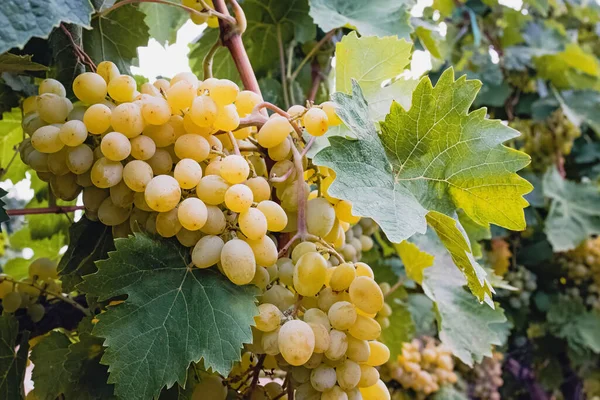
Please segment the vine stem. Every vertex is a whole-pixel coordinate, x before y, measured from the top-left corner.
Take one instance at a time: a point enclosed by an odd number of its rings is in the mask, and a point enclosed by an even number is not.
[[[227,133],[230,140],[232,144],[234,151],[235,154],[237,155],[241,155],[239,146],[235,137],[231,131],[228,131]]]
[[[19,146],[15,146],[15,150],[14,153],[11,158],[7,164],[5,168],[0,169],[0,178],[4,176],[8,171],[8,170],[16,158],[19,153]]]
[[[214,0],[213,3],[216,11],[229,18],[225,19],[223,18],[219,20],[222,44],[227,47],[231,54],[245,89],[250,90],[262,96],[258,82],[244,46],[242,40],[241,36],[239,31],[235,29],[235,19],[230,16],[229,12],[225,4],[225,0]],[[239,19],[244,18],[242,10],[237,10]],[[229,20],[233,19],[233,23]]]
[[[185,10],[189,13],[201,16],[214,16],[222,20],[225,20],[229,23],[235,25],[236,20],[228,14],[221,14],[218,10],[214,10],[209,7],[207,7],[206,3],[202,2],[204,6],[208,10],[205,12],[201,12],[185,5],[165,0],[124,0],[117,3],[101,12],[96,15],[99,17],[104,17],[113,11],[123,6],[128,4],[139,3],[155,3],[169,5],[180,8]]]
[[[291,141],[291,148],[294,164],[297,174],[296,184],[298,200],[297,211],[297,234],[300,236],[301,240],[305,240],[308,234],[306,223],[306,216],[307,196],[305,184],[303,177],[302,157],[294,143],[293,139],[289,135],[287,139]]]
[[[296,168],[290,168],[286,173],[281,176],[277,177],[274,177],[270,178],[270,182],[280,183],[284,182],[291,174],[295,169]],[[311,138],[301,153],[301,157],[303,157],[307,154],[311,147],[314,143],[316,139],[316,137],[311,137]]]
[[[269,102],[261,102],[255,106],[251,114],[256,114],[265,107],[288,119],[293,128],[301,140],[302,138],[302,131],[298,124],[293,119],[290,114],[285,111],[279,107]],[[295,147],[294,145],[291,147]]]
[[[213,63],[214,57],[217,51],[221,46],[221,41],[218,37],[216,41],[212,46],[205,56],[203,60],[203,70],[204,80],[208,79],[213,77],[212,70]]]
[[[83,210],[85,206],[55,206],[51,207],[36,208],[22,209],[18,209],[6,210],[6,213],[10,216],[26,215],[39,214],[56,214],[72,212],[79,210]]]
[[[384,296],[384,297],[388,297],[400,287],[403,285],[404,281],[403,279],[399,279],[390,289]]]
[[[300,63],[294,71],[289,77],[290,82],[294,81],[300,72],[302,68],[316,53],[319,49],[335,35],[337,29],[332,29],[316,44]]]
[[[32,283],[22,281],[18,281],[6,276],[0,279],[0,281],[5,281],[13,283],[13,286],[17,284],[30,286],[40,291],[40,293],[52,296],[61,300],[77,309],[87,316],[91,316],[91,312],[86,308],[81,305],[71,298],[61,293],[57,293],[49,291],[44,287],[39,286],[32,282]]]
[[[90,68],[92,72],[96,72],[96,66],[91,58],[74,39],[71,33],[65,25],[61,23],[60,25],[61,29],[66,36],[70,42],[76,54],[78,59],[84,64],[86,64]]]
[[[286,108],[290,108],[290,97],[288,91],[288,85],[286,77],[286,70],[285,53],[283,45],[283,41],[281,31],[281,26],[279,23],[277,26],[277,39],[279,54],[281,74],[281,82],[283,90],[284,103]]]

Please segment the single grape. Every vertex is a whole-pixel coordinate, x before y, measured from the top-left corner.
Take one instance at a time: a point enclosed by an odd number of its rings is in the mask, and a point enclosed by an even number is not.
[[[196,86],[185,80],[180,80],[166,90],[166,95],[167,101],[171,109],[171,114],[179,114],[191,106],[196,96]]]
[[[200,181],[202,177],[202,169],[200,165],[197,161],[190,159],[181,159],[176,165],[174,171],[174,178],[179,182],[181,189],[191,189],[197,186]]]
[[[60,134],[59,136],[60,129],[57,127],[52,125],[48,125],[39,128],[34,132],[31,139],[31,143],[34,149],[42,153],[54,153],[60,151],[64,147],[64,143],[60,139]]]
[[[223,272],[235,285],[244,285],[251,282],[256,272],[256,263],[254,255],[250,246],[242,240],[238,239],[232,239],[223,246],[220,259]]]
[[[43,281],[49,279],[55,279],[58,277],[57,272],[57,264],[53,261],[48,258],[43,257],[35,259],[29,266],[29,270],[28,270],[30,278],[36,278]]]
[[[178,217],[180,222],[183,227],[191,231],[196,231],[202,228],[206,224],[208,217],[208,211],[206,206],[202,200],[194,197],[189,197],[181,202],[178,208]]]
[[[264,303],[258,306],[258,315],[254,316],[255,325],[257,329],[263,332],[270,332],[278,328],[280,324],[283,317],[282,313],[274,304]]]
[[[210,153],[210,144],[204,137],[194,134],[184,134],[175,141],[175,148],[174,146],[175,153],[180,159],[189,158],[199,162],[201,162],[207,159]]]
[[[343,330],[347,330],[353,325],[356,320],[357,314],[354,305],[346,301],[335,302],[329,309],[328,312],[328,316],[331,323],[334,329]]]
[[[111,123],[113,130],[121,133],[131,139],[141,134],[144,129],[144,121],[140,107],[134,103],[123,103],[113,109],[111,115]]]
[[[98,74],[104,79],[107,84],[114,78],[120,76],[119,68],[112,62],[108,61],[103,61],[98,64],[96,70],[97,74]]]
[[[93,134],[101,134],[105,132],[110,128],[112,111],[109,107],[104,104],[94,104],[88,108],[85,112],[83,117],[83,121],[88,131]]]
[[[250,188],[242,184],[235,184],[228,188],[224,196],[224,201],[227,208],[234,212],[239,213],[246,211],[251,207],[253,200],[253,196],[252,192]]]
[[[264,215],[261,211],[256,208],[249,208],[247,211],[241,212],[238,216],[238,224],[240,229],[244,235],[248,238],[252,240],[257,240],[261,238],[266,235],[267,229],[267,221]]]
[[[170,107],[168,103],[164,98],[160,97],[151,97],[144,100],[141,108],[143,117],[145,122],[152,125],[159,125],[166,124],[170,119],[171,115],[171,111]]]
[[[257,140],[262,147],[269,148],[277,146],[285,140],[287,140],[288,135],[294,130],[286,117],[276,115],[272,117],[261,127],[256,136]]]
[[[34,323],[41,321],[45,314],[45,309],[43,305],[39,304],[33,304],[27,307],[27,312],[31,319]]]
[[[278,340],[280,351],[285,361],[294,366],[298,366],[303,364],[309,360],[313,352],[315,345],[315,339],[314,334],[310,326],[305,322],[298,320],[290,320],[280,328]]]
[[[381,326],[374,319],[358,314],[355,323],[347,330],[354,338],[362,340],[375,340],[380,336],[381,332]]]
[[[328,128],[328,118],[326,113],[321,108],[312,107],[304,114],[303,119],[303,124],[306,129],[310,135],[315,136],[322,136],[327,132]]]
[[[238,155],[230,155],[222,159],[220,167],[220,174],[227,182],[233,184],[245,182],[250,172],[250,169],[248,163],[242,156]]]
[[[124,208],[118,206],[113,203],[111,198],[109,197],[103,201],[98,210],[98,217],[100,221],[104,224],[109,226],[113,226],[121,224],[125,222],[129,217],[131,211],[131,207]]]
[[[66,153],[66,159],[65,161],[66,165],[71,172],[75,174],[82,174],[88,171],[92,166],[94,161],[92,149],[88,145],[82,144],[75,147],[69,148]]]
[[[128,75],[118,75],[120,76],[113,77],[108,84],[107,88],[109,96],[114,100],[118,102],[128,102],[133,101],[135,94],[137,86],[136,82],[134,78]]]
[[[204,233],[214,235],[218,235],[223,233],[226,227],[226,221],[224,213],[216,206],[209,205],[207,207],[208,215],[207,220],[203,227],[200,230]]]
[[[299,258],[295,265],[293,278],[294,286],[298,293],[304,296],[314,296],[320,291],[325,282],[326,277],[327,263],[323,256],[316,252],[308,252]]]
[[[195,266],[199,268],[208,268],[220,261],[221,253],[223,247],[225,243],[223,241],[219,236],[208,235],[201,238],[196,244],[192,252],[192,261]]]
[[[308,232],[317,236],[322,237],[326,236],[332,230],[336,217],[334,208],[325,198],[319,197],[318,198],[312,199],[308,201],[306,211],[306,219]]]
[[[139,160],[147,160],[151,158],[155,154],[156,150],[156,145],[154,141],[148,136],[140,135],[130,140],[131,146],[131,155],[135,158]]]
[[[103,136],[101,143],[101,147],[102,153],[107,159],[114,161],[122,161],[130,155],[131,151],[131,145],[129,139],[124,135],[118,132],[111,132]]]
[[[149,164],[140,160],[133,160],[126,164],[123,170],[122,176],[125,183],[130,189],[136,192],[144,192],[148,184],[153,177],[153,171]]]
[[[277,261],[277,255],[278,253],[276,245],[271,238],[267,234],[261,238],[257,240],[246,239],[246,241],[251,247],[255,256],[257,264],[263,266],[270,266],[274,265]]]
[[[64,86],[58,81],[54,79],[49,78],[43,80],[40,84],[38,88],[38,92],[41,96],[41,94],[49,93],[57,95],[61,97],[66,97],[66,91]]]
[[[155,154],[150,158],[145,161],[151,166],[153,171],[154,175],[165,175],[170,173],[172,169],[173,165],[173,161],[172,157],[168,151],[164,149],[156,149]]]
[[[76,77],[73,82],[73,91],[76,97],[84,103],[91,104],[99,103],[103,101],[107,94],[107,84],[103,77],[97,73],[85,72]]]
[[[116,185],[111,187],[109,191],[111,199],[116,206],[126,208],[133,205],[135,192],[130,189],[123,180]]]
[[[8,313],[13,313],[18,310],[21,306],[22,302],[22,298],[21,293],[14,291],[16,292],[11,292],[4,296],[2,303],[3,310]]]
[[[390,357],[390,351],[388,347],[384,344],[380,342],[376,341],[370,341],[369,343],[370,351],[370,355],[366,363],[371,366],[376,367],[382,365],[388,361]]]
[[[235,104],[237,109],[240,116],[245,116],[251,113],[255,106],[259,104],[263,100],[259,95],[252,91],[245,90],[239,92],[235,100]]]
[[[217,129],[223,131],[233,131],[237,129],[240,123],[240,119],[238,113],[234,104],[230,104],[219,108],[215,122],[214,120],[213,126]]]
[[[73,121],[68,121],[60,127],[59,136],[62,142],[66,145],[71,147],[75,147],[81,145],[87,138],[88,133],[87,129],[85,125],[82,121],[76,120],[71,120]]]
[[[104,157],[102,157],[95,162],[91,170],[91,178],[94,185],[100,188],[108,188],[115,185],[120,182],[123,176],[123,165],[119,162],[110,160]]]
[[[167,175],[160,175],[152,178],[145,188],[145,199],[147,203],[153,210],[161,212],[169,211],[175,208],[179,202],[181,195],[181,190],[176,179]]]
[[[270,199],[271,195],[271,188],[268,182],[264,177],[258,176],[259,177],[250,178],[243,183],[252,189],[254,201],[260,204],[260,202]]]
[[[182,229],[182,225],[179,220],[178,215],[178,207],[166,212],[161,212],[157,215],[156,222],[156,229],[159,234],[163,237],[169,238],[174,236]]]
[[[349,290],[350,299],[355,306],[367,313],[377,313],[383,306],[384,297],[380,287],[377,284],[372,278],[365,276],[359,276],[351,283]]]

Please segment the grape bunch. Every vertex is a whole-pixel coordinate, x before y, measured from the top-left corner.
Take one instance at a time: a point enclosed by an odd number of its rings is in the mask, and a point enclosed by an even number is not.
[[[436,340],[430,337],[425,337],[420,339],[414,339],[409,343],[403,343],[402,348],[402,353],[395,362],[391,362],[387,364],[389,377],[400,384],[404,389],[411,389],[416,392],[417,398],[423,398],[440,390],[441,386],[448,385],[456,383],[458,378],[454,370],[455,365],[451,355],[451,351],[440,344],[436,343]]]
[[[557,255],[558,262],[566,274],[569,281],[569,294],[575,297],[579,297],[583,296],[586,304],[593,309],[600,310],[600,238],[593,238],[587,240],[574,250],[561,254]]]
[[[570,154],[574,140],[582,134],[579,127],[575,125],[564,115],[563,111],[559,108],[550,115],[546,120],[542,121],[526,120],[516,119],[510,123],[511,127],[522,133],[518,140],[520,143],[520,149],[528,154],[532,157],[532,167],[544,171],[548,166],[556,163],[557,155],[566,155]]]
[[[38,95],[24,101],[24,129],[30,136],[20,147],[22,160],[33,168],[60,199],[73,200],[81,191],[86,217],[112,227],[114,238],[140,231],[175,239],[190,249],[192,264],[199,269],[215,267],[235,285],[253,284],[262,290],[251,343],[245,348],[254,363],[259,360],[291,375],[286,390],[292,385],[298,399],[390,399],[376,368],[389,359],[389,349],[377,340],[391,312],[369,266],[359,261],[362,253],[374,246],[370,235],[378,228],[374,221],[353,215],[351,202],[329,196],[328,189],[335,179],[335,171],[314,165],[303,155],[309,144],[302,137],[303,130],[315,138],[341,122],[331,102],[293,106],[287,112],[263,101],[258,94],[241,90],[230,80],[211,78],[201,81],[191,73],[179,73],[169,81],[162,79],[137,87],[133,77],[122,74],[112,62],[101,62],[96,72],[81,73],[73,82],[73,92],[79,101],[72,105],[62,84],[49,78],[41,83]],[[274,386],[248,385],[242,380],[244,360],[229,377],[213,377],[225,388],[232,388],[248,397],[274,390]],[[275,111],[270,117],[265,110]]]
[[[502,368],[503,354],[499,352],[494,351],[491,357],[485,357],[480,364],[475,364],[473,368],[468,370],[466,375],[469,383],[469,397],[474,399],[487,400],[500,400],[501,396],[498,390],[503,384],[502,373]]]
[[[519,265],[516,269],[508,271],[504,277],[508,284],[518,289],[514,291],[502,290],[498,290],[498,296],[506,299],[511,307],[515,309],[526,309],[529,305],[531,296],[537,288],[537,278],[535,274],[527,269],[523,266]]]
[[[56,262],[46,258],[38,258],[31,262],[28,269],[28,277],[18,281],[16,281],[5,275],[0,275],[0,298],[2,301],[2,311],[9,313],[13,313],[22,308],[26,309],[29,316],[33,322],[39,322],[43,317],[45,313],[45,309],[43,305],[38,302],[40,296],[45,295],[48,300],[52,299],[54,294],[61,293],[61,284],[58,279]]]

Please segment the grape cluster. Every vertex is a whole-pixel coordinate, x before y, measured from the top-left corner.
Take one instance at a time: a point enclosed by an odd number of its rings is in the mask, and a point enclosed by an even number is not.
[[[537,288],[537,278],[535,274],[527,269],[523,266],[519,265],[516,269],[508,271],[504,278],[508,283],[510,285],[518,289],[514,291],[502,290],[498,290],[498,296],[506,299],[511,307],[515,309],[526,309],[529,305],[531,296]]]
[[[532,157],[532,167],[541,171],[545,170],[547,166],[554,164],[558,155],[566,155],[570,154],[574,140],[582,134],[579,127],[575,125],[564,115],[563,111],[559,108],[550,115],[546,120],[540,121],[515,119],[509,125],[522,133],[518,140],[521,142],[521,149]]]
[[[47,78],[40,86],[39,95],[25,100],[24,130],[32,137],[21,145],[21,156],[49,185],[58,198],[70,200],[82,193],[86,217],[112,227],[114,237],[125,237],[137,230],[175,238],[190,250],[193,265],[198,268],[216,267],[235,285],[253,284],[262,290],[252,340],[246,349],[254,360],[267,356],[275,368],[288,370],[298,399],[385,399],[390,397],[375,368],[389,359],[389,349],[377,340],[391,312],[368,264],[360,262],[360,253],[374,246],[370,236],[378,227],[373,221],[352,215],[352,203],[329,196],[328,189],[335,179],[335,171],[314,165],[300,153],[306,145],[299,133],[320,136],[340,122],[332,103],[292,107],[286,112],[265,104],[254,92],[242,91],[231,81],[213,78],[201,81],[191,73],[180,73],[169,81],[162,79],[137,87],[131,76],[121,74],[112,62],[101,62],[96,73],[84,72],[73,81],[73,91],[79,102],[71,104],[61,83]],[[274,390],[274,385],[248,389],[235,373],[220,383],[255,397],[259,391]],[[277,111],[269,117],[262,106]]]
[[[435,339],[429,337],[425,337],[421,339],[415,339],[409,343],[403,343],[402,348],[402,354],[398,356],[397,362],[388,363],[389,374],[390,378],[399,383],[406,389],[412,389],[420,399],[438,391],[444,385],[456,383],[458,378],[454,370],[454,362],[451,355],[451,351],[440,344],[436,343]]]
[[[593,238],[586,241],[577,248],[568,252],[557,256],[558,262],[565,272],[572,286],[568,289],[569,295],[580,297],[583,295],[585,302],[590,308],[600,310],[600,238]]]
[[[196,14],[191,14],[190,19],[193,23],[197,25],[201,25],[207,23],[208,27],[215,28],[219,26],[218,22],[218,18],[216,16],[212,16]],[[183,0],[182,4],[195,10],[201,12],[207,12],[205,5],[208,6],[212,9],[214,9],[214,5],[212,0],[205,0],[201,1],[197,0]]]
[[[38,303],[38,298],[45,293],[48,299],[53,298],[46,293],[61,293],[61,285],[57,273],[57,264],[53,261],[47,258],[37,258],[29,266],[28,273],[28,277],[17,282],[4,275],[0,275],[0,298],[2,301],[2,308],[4,312],[13,313],[22,308],[26,308],[28,314],[33,322],[37,322],[41,320],[45,314],[45,310],[44,306]]]
[[[475,365],[467,374],[467,379],[469,382],[469,397],[474,399],[487,400],[500,400],[501,396],[498,390],[503,384],[502,373],[502,368],[503,354],[499,352],[494,351],[491,357],[485,357],[481,363]]]

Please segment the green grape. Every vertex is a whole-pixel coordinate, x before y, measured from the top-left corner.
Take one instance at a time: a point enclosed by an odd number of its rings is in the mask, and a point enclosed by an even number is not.
[[[82,198],[84,206],[87,211],[97,212],[102,202],[110,195],[108,190],[102,189],[95,186],[91,186],[83,189],[83,194]]]
[[[208,175],[201,178],[201,179],[196,188],[196,196],[207,204],[212,205],[218,205],[224,202],[225,193],[229,188],[230,186],[224,179],[217,175]]]
[[[199,240],[200,240],[203,235],[201,231],[191,231],[186,229],[182,227],[176,235],[176,237],[180,244],[186,247],[194,247]]]
[[[380,342],[376,341],[369,341],[370,354],[368,359],[365,363],[369,365],[375,367],[382,365],[388,361],[390,357],[390,351],[388,347],[384,344]]]
[[[2,306],[4,311],[8,313],[13,313],[18,310],[21,306],[22,302],[22,298],[21,293],[17,292],[11,292],[3,297],[2,302]]]
[[[346,355],[349,359],[358,363],[365,363],[368,359],[370,355],[370,347],[368,341],[364,340],[357,339],[350,335],[347,336],[348,342],[348,347],[346,353]]]
[[[194,99],[189,113],[190,117],[194,124],[201,128],[211,127],[217,119],[218,111],[218,107],[214,100],[207,96],[201,95]]]
[[[263,303],[258,306],[258,314],[254,318],[255,325],[257,329],[263,332],[269,332],[273,331],[278,328],[279,328],[283,315],[279,309],[275,305],[267,303]]]
[[[64,143],[60,139],[60,128],[52,125],[47,125],[39,128],[34,132],[31,138],[31,143],[34,149],[42,153],[54,153],[60,151],[64,147]]]
[[[336,267],[331,276],[329,284],[332,289],[336,291],[343,291],[349,288],[351,284],[354,280],[356,276],[356,270],[354,266],[348,263],[342,263]]]
[[[46,93],[50,93],[62,97],[66,97],[66,91],[64,86],[58,81],[54,79],[49,78],[43,80],[40,84],[38,88],[38,93],[41,95]]]
[[[76,97],[84,103],[91,104],[99,103],[103,101],[107,94],[107,84],[103,77],[97,73],[87,72],[77,76],[73,82],[73,91]]]
[[[256,263],[254,255],[250,246],[242,240],[238,239],[233,239],[225,243],[222,250],[220,259],[223,272],[235,285],[244,285],[251,282],[256,272]]]
[[[274,265],[277,261],[278,252],[276,244],[273,241],[267,234],[261,238],[257,240],[245,239],[252,249],[256,259],[257,264],[263,266],[270,266]]]
[[[174,127],[170,123],[166,123],[161,125],[147,125],[144,129],[142,134],[152,139],[156,147],[166,147],[175,143],[177,139],[175,133]]]
[[[160,149],[156,149],[155,154],[150,158],[145,161],[151,166],[153,171],[154,175],[165,175],[170,173],[173,167],[173,160],[170,154],[167,150],[158,148]]]
[[[207,268],[216,264],[220,261],[221,253],[225,243],[223,241],[219,236],[208,235],[201,238],[196,244],[192,252],[192,261],[195,266],[199,268]]]
[[[76,147],[82,144],[87,139],[88,133],[87,129],[85,125],[82,121],[76,120],[71,120],[73,121],[68,121],[64,124],[63,124],[59,130],[59,136],[62,142],[66,145],[72,147]]]
[[[383,381],[379,380],[373,385],[368,387],[360,388],[360,391],[364,399],[373,400],[390,400],[391,397],[388,389]]]
[[[337,381],[340,388],[344,390],[350,390],[356,387],[360,381],[361,375],[361,369],[358,363],[350,360],[345,360],[341,365],[336,368]]]
[[[216,374],[210,374],[202,372],[200,381],[194,388],[192,395],[192,400],[225,400],[227,397],[227,386],[225,386],[221,377]]]
[[[64,148],[59,151],[48,155],[48,170],[53,174],[59,176],[64,175],[70,172],[69,168],[67,164],[67,157],[68,153],[66,148]]]
[[[135,192],[130,189],[123,180],[116,185],[112,186],[109,190],[110,196],[113,203],[117,206],[126,208],[133,205]]]
[[[52,191],[57,198],[62,200],[69,201],[75,200],[81,191],[81,187],[77,183],[76,174],[68,173],[60,176],[53,176],[50,181],[50,186]]]
[[[362,315],[358,314],[355,323],[347,330],[354,338],[362,340],[375,340],[380,336],[381,332],[381,326],[372,318],[366,317]]]
[[[300,294],[304,296],[313,296],[317,294],[325,283],[327,266],[326,260],[318,253],[314,252],[310,252],[301,256],[295,264],[293,279],[295,289]]]
[[[221,210],[216,206],[211,205],[207,205],[207,209],[208,215],[206,223],[199,229],[204,233],[213,235],[217,235],[223,233],[226,227],[226,221],[225,216]]]
[[[329,309],[328,312],[328,317],[333,328],[339,330],[347,330],[353,325],[356,320],[357,314],[354,305],[346,301],[335,302]]]
[[[43,305],[39,304],[34,304],[27,307],[27,312],[31,319],[34,323],[41,321],[45,314],[45,309]]]
[[[364,388],[370,387],[376,384],[380,377],[379,372],[374,367],[364,364],[360,364],[361,374],[360,381],[359,379],[358,386]]]
[[[120,207],[113,203],[112,199],[109,197],[104,199],[100,206],[98,210],[98,217],[100,221],[104,224],[109,226],[113,226],[121,224],[125,222],[129,217],[131,210],[131,206],[124,208]]]
[[[156,229],[159,234],[163,237],[169,238],[174,236],[181,230],[182,226],[179,220],[178,213],[178,207],[166,212],[161,212],[157,215],[156,222]]]
[[[324,392],[331,389],[335,386],[336,380],[336,373],[335,369],[324,364],[311,371],[310,378],[310,383],[314,389],[320,392]]]
[[[319,237],[324,237],[330,232],[333,227],[336,217],[334,208],[325,198],[319,197],[308,201],[306,211],[306,220],[308,232]]]
[[[95,162],[91,170],[91,178],[94,185],[100,188],[108,188],[117,184],[120,182],[123,176],[123,165],[119,162],[110,160],[104,157],[102,157]]]
[[[29,266],[29,277],[31,278],[38,277],[36,278],[43,281],[50,278],[55,279],[58,277],[57,272],[57,264],[53,261],[48,258],[43,257],[35,259]]]

